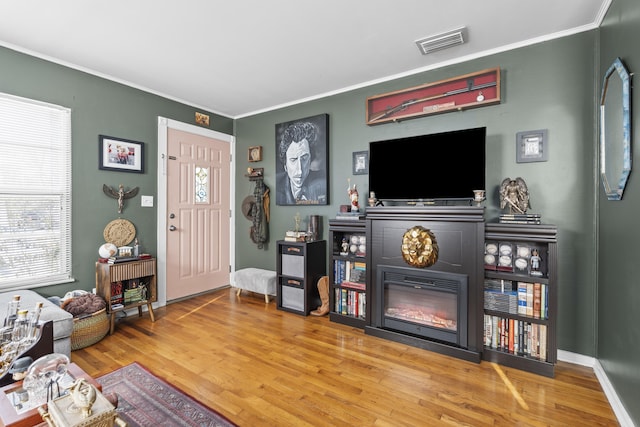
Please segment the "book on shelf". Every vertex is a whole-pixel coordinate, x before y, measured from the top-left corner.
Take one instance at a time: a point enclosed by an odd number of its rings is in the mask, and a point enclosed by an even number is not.
[[[336,219],[341,220],[352,220],[356,221],[358,220],[365,219],[365,213],[363,212],[338,212],[336,215]]]
[[[526,316],[527,312],[527,286],[526,282],[518,282],[518,288],[517,292],[518,294],[518,314],[521,315]]]
[[[539,347],[538,356],[540,360],[547,360],[547,329],[546,325],[539,325]]]
[[[493,315],[484,314],[484,343],[485,347],[515,355],[528,357],[543,361],[547,361],[548,342],[547,344],[548,335],[547,326],[543,324],[539,324],[528,322],[522,320],[502,317]]]
[[[298,231],[286,231],[284,239],[284,241],[293,242],[305,242],[307,237],[307,233],[306,232]]]
[[[513,224],[532,225],[540,225],[543,223],[539,220],[516,220],[500,219],[499,222],[505,224]]]
[[[517,307],[517,314],[541,319],[548,319],[548,285],[539,283],[518,282],[517,289],[517,298],[518,302]]]
[[[539,219],[541,218],[541,214],[531,213],[526,213],[522,214],[516,213],[504,213],[499,215],[501,218],[514,219]]]
[[[109,264],[113,264],[125,262],[133,261],[138,259],[138,257],[132,256],[113,256],[108,259],[107,263]]]
[[[335,297],[334,312],[347,316],[364,319],[366,315],[366,293],[342,288],[335,288]]]
[[[110,285],[110,296],[111,294],[110,300],[111,304],[118,303],[122,303],[123,301],[123,293],[124,287],[122,281],[118,281],[116,282],[112,282]]]
[[[540,318],[541,312],[541,284],[539,283],[534,283],[533,294],[533,317],[536,318]]]
[[[363,282],[366,280],[366,265],[364,262],[360,262],[349,260],[338,259],[334,261],[334,280],[337,285],[344,281]]]
[[[366,279],[366,270],[362,270],[354,267],[350,269],[350,281],[357,282],[364,282]]]
[[[518,314],[518,294],[514,291],[508,291],[504,292],[486,289],[484,291],[484,309],[488,310],[499,311],[511,314]]]
[[[527,283],[526,298],[527,305],[526,308],[526,315],[532,317],[533,317],[533,312],[534,290],[534,284],[532,283]]]
[[[541,224],[541,214],[501,214],[499,217],[499,223],[522,224],[528,224],[537,225]]]
[[[339,286],[360,290],[366,290],[366,283],[347,281],[342,281]]]

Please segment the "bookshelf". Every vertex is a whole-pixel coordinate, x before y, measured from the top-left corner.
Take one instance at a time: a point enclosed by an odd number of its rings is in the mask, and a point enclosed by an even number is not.
[[[368,290],[366,252],[367,245],[366,238],[366,220],[341,220],[337,219],[329,221],[329,253],[330,311],[329,316],[332,321],[364,329],[368,322]]]
[[[556,332],[557,272],[557,228],[553,225],[534,225],[487,223],[485,229],[484,262],[485,276],[483,290],[484,312],[483,359],[550,377],[554,377],[554,369],[557,358]]]

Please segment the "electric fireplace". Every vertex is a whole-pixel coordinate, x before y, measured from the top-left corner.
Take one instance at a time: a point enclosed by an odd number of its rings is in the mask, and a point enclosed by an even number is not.
[[[368,324],[364,327],[367,334],[478,363],[481,359],[483,340],[483,283],[484,275],[482,259],[484,239],[484,207],[476,206],[455,205],[411,206],[384,206],[368,207],[366,212],[367,230],[367,272],[370,283],[368,290]],[[437,261],[428,267],[419,267],[406,262],[402,249],[404,235],[409,230],[419,226],[429,230],[435,237],[438,246]]]
[[[466,348],[467,344],[468,281],[466,275],[445,272],[379,265],[377,269],[378,296],[376,300],[380,306],[376,307],[374,323],[381,328],[405,333],[422,338],[435,340]]]

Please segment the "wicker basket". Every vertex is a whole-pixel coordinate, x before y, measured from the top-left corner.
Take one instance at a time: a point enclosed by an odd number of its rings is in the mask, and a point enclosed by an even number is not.
[[[74,324],[73,331],[71,335],[71,349],[72,351],[81,349],[96,343],[106,336],[110,328],[110,321],[105,308],[94,313],[88,317],[74,318]]]

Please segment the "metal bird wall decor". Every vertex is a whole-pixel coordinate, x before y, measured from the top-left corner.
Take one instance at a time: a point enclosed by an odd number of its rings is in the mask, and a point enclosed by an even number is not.
[[[103,191],[106,195],[110,197],[118,200],[118,213],[121,214],[123,210],[124,206],[124,200],[132,198],[138,194],[139,188],[138,186],[127,191],[125,191],[123,186],[121,183],[117,191],[111,187],[103,183]]]

